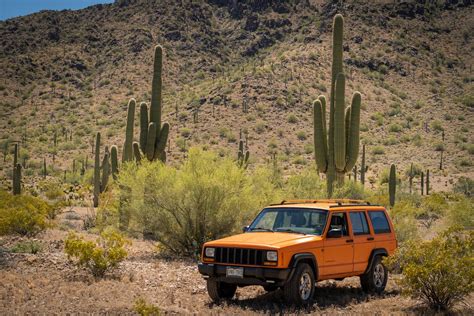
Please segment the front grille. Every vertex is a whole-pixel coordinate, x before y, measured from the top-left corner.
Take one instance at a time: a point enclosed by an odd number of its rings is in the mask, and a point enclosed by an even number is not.
[[[215,249],[215,262],[220,263],[240,264],[247,265],[263,265],[264,259],[264,250],[255,249],[239,248],[234,248],[220,247]]]

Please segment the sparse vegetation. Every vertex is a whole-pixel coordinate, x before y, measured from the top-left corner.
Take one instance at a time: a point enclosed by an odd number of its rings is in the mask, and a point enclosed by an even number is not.
[[[453,228],[442,233],[430,241],[411,241],[398,250],[397,255],[390,258],[388,263],[392,266],[399,266],[402,272],[401,286],[406,293],[421,300],[435,310],[449,310],[456,302],[461,300],[474,290],[474,263],[472,259],[474,248],[474,233]]]

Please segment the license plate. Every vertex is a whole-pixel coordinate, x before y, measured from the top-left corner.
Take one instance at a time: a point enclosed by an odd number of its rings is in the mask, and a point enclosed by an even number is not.
[[[240,267],[227,267],[226,270],[226,276],[229,277],[243,278],[243,276],[244,268]]]

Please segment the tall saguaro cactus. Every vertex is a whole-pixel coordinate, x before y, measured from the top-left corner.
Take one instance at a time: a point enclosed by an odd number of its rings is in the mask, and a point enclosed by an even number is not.
[[[390,169],[389,180],[389,198],[390,206],[393,207],[395,203],[396,185],[397,181],[396,176],[396,168],[394,164],[392,164]]]
[[[128,161],[132,160],[134,155],[136,160],[140,160],[144,157],[151,161],[157,160],[166,161],[166,148],[170,125],[166,122],[162,124],[161,120],[162,114],[162,55],[163,57],[162,47],[158,45],[155,48],[151,98],[151,104],[149,110],[147,105],[144,101],[140,105],[140,131],[139,142],[135,144],[132,140],[133,138],[133,127],[135,107],[135,100],[130,100],[127,122],[127,127],[125,147],[124,161]]]
[[[327,128],[326,119],[326,98],[320,95],[313,105],[314,127],[314,137],[315,157],[319,171],[325,173],[327,178],[327,187],[328,197],[332,196],[334,180],[337,180],[339,184],[343,184],[345,174],[353,168],[357,160],[359,149],[359,132],[361,99],[361,95],[358,91],[353,94],[351,106],[345,108],[345,77],[343,69],[343,19],[342,15],[338,14],[334,17],[333,30],[333,55],[329,121],[329,125]]]

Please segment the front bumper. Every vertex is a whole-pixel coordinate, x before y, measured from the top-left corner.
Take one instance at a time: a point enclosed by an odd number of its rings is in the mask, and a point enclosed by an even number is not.
[[[284,269],[280,269],[261,267],[244,267],[244,273],[243,278],[233,277],[226,277],[226,265],[209,264],[205,263],[198,263],[198,271],[205,277],[213,278],[214,280],[239,285],[271,285],[282,286],[288,279],[292,271],[292,268]]]

